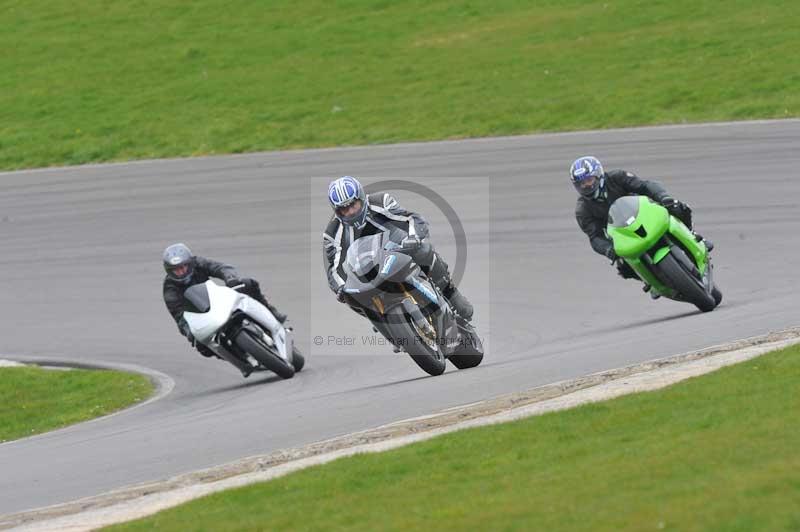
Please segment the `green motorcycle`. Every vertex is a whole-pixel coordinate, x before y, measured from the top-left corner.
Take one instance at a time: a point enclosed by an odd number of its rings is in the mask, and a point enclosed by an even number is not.
[[[713,282],[713,269],[705,243],[696,241],[694,234],[678,219],[670,215],[664,207],[653,202],[647,196],[626,196],[615,200],[609,211],[607,233],[612,240],[616,254],[627,262],[637,275],[649,288],[651,294],[693,304],[703,312],[711,311],[722,301],[722,293]]]

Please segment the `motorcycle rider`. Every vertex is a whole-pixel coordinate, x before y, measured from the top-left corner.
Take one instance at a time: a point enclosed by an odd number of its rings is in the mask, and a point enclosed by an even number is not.
[[[428,241],[429,232],[427,223],[419,214],[406,210],[389,193],[378,193],[367,195],[359,181],[352,176],[345,176],[331,182],[328,191],[328,199],[334,213],[323,235],[323,253],[330,290],[336,294],[338,302],[346,302],[346,295],[343,290],[346,278],[343,266],[349,246],[360,237],[381,233],[396,227],[408,234],[402,243],[414,260],[425,272],[451,304],[456,313],[468,322],[473,317],[473,307],[452,282],[447,264]]]
[[[287,317],[268,302],[262,293],[258,282],[254,279],[241,277],[233,266],[202,257],[193,255],[190,249],[184,243],[176,243],[167,247],[163,254],[163,264],[166,274],[163,284],[163,297],[168,310],[176,322],[180,332],[200,354],[206,357],[213,357],[217,356],[210,348],[196,341],[183,317],[184,305],[183,295],[186,289],[193,285],[202,284],[212,277],[223,280],[228,287],[244,285],[241,292],[248,295],[269,309],[280,323],[284,323]]]
[[[596,252],[609,258],[617,268],[619,275],[625,278],[639,279],[632,268],[623,260],[617,257],[611,240],[605,232],[610,206],[620,197],[633,194],[646,196],[665,207],[669,213],[683,222],[692,231],[692,210],[688,205],[675,199],[657,182],[644,180],[625,170],[612,170],[606,173],[598,159],[591,156],[584,156],[575,160],[570,167],[570,179],[579,194],[577,201],[575,214],[578,225],[589,238],[591,246]],[[710,252],[713,248],[713,243],[693,231],[698,241],[703,241]],[[649,290],[650,286],[645,286],[645,291]]]

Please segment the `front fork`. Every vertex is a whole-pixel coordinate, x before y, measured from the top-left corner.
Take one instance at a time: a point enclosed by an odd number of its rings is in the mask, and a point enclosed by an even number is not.
[[[667,233],[681,244],[684,250],[689,252],[690,256],[701,276],[706,289],[710,290],[713,285],[712,274],[712,269],[705,244],[697,241],[694,234],[679,220],[671,215],[669,229]],[[668,240],[659,242],[663,244],[655,250],[655,248],[635,259],[625,259],[642,281],[651,286],[651,290],[655,290],[658,294],[670,297],[673,291],[661,282],[650,270],[649,265],[659,263],[670,251],[671,247],[676,244]]]
[[[248,372],[252,371],[254,366],[248,360],[244,360],[238,356],[232,351],[237,348],[233,344],[232,338],[224,334],[219,334],[213,339],[213,344],[209,346],[211,348],[222,358],[230,363],[243,372]]]
[[[438,346],[445,347],[445,351],[450,351],[453,345],[457,344],[461,337],[460,330],[451,309],[446,312],[439,299],[443,297],[429,282],[414,278],[414,282],[407,284],[403,283],[399,285],[400,290],[398,294],[400,300],[391,302],[387,307],[383,298],[377,295],[373,296],[371,308],[364,314],[383,335],[393,343],[391,333],[381,322],[389,316],[393,318],[399,315],[390,313],[389,309],[401,304],[404,308],[404,314],[409,315],[423,335],[427,337]],[[445,345],[439,338],[439,331],[444,331]],[[422,308],[420,303],[426,304]]]

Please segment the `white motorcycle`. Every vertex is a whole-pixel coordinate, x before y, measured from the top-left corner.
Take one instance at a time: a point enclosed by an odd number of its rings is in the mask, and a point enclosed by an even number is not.
[[[291,329],[284,327],[264,305],[245,294],[238,292],[244,285],[229,288],[209,281],[189,287],[184,293],[185,309],[183,316],[196,340],[209,348],[221,358],[233,364],[246,376],[252,371],[269,370],[286,379],[291,378],[304,367],[304,358],[294,345]]]

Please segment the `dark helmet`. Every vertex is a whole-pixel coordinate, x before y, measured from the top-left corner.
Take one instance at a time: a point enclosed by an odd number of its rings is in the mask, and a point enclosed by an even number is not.
[[[597,158],[590,156],[585,156],[577,159],[573,162],[570,168],[570,178],[573,185],[581,195],[588,198],[597,199],[602,192],[605,182],[605,173],[602,165]]]
[[[195,259],[190,249],[184,243],[177,243],[167,247],[163,254],[163,266],[169,279],[185,284],[188,284],[193,274]]]

